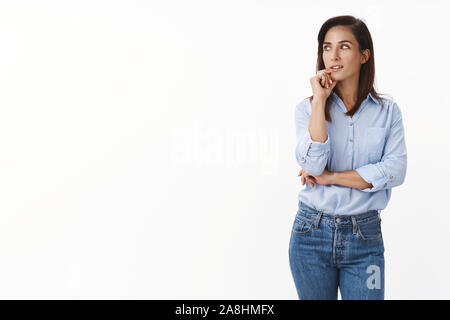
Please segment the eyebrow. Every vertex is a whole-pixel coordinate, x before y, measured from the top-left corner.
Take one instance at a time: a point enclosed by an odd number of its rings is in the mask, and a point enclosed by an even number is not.
[[[347,42],[352,43],[350,44],[354,44],[350,41],[348,40],[340,40],[342,41],[338,41],[338,43]],[[323,44],[331,44],[331,42],[323,42]]]

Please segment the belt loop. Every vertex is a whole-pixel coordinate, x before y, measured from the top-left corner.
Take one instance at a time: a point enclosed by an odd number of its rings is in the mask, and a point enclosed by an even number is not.
[[[356,220],[354,216],[351,216],[353,227],[353,234],[356,234],[357,229],[357,225]]]
[[[320,211],[319,211],[314,221],[314,228],[317,229],[322,216],[322,212]]]

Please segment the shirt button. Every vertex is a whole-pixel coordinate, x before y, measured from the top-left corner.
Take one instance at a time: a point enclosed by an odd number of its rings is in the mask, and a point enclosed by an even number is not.
[[[350,126],[354,125],[352,124],[354,123],[350,122]]]
[[[350,142],[353,142],[353,139],[349,139]]]
[[[392,175],[388,178],[393,179],[393,176]]]
[[[301,160],[304,161],[304,157],[302,157]]]

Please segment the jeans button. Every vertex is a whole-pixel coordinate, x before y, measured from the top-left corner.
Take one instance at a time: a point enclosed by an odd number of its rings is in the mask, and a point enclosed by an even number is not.
[[[340,218],[336,218],[336,222],[339,223],[341,221]]]

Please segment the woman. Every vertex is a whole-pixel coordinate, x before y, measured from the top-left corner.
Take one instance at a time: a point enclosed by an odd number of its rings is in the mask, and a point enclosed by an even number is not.
[[[395,101],[378,96],[373,86],[375,70],[373,46],[371,36],[364,22],[352,16],[339,16],[327,20],[319,30],[318,43],[317,74],[310,79],[313,95],[296,104],[295,119],[297,140],[296,159],[302,168],[299,173],[302,185],[307,185],[299,193],[298,211],[294,221],[289,246],[289,262],[299,299],[337,299],[339,287],[342,299],[384,299],[384,246],[382,237],[380,212],[386,207],[391,195],[391,189],[402,184],[406,176],[407,158],[401,110]]]

